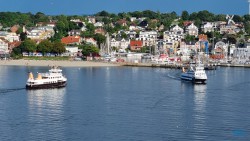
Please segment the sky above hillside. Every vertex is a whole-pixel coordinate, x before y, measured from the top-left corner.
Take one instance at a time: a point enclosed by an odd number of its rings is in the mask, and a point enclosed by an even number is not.
[[[170,12],[174,11],[180,15],[183,10],[187,10],[189,13],[196,12],[203,10],[207,10],[215,14],[230,14],[243,15],[248,14],[248,5],[247,0],[0,0],[0,12],[22,12],[24,13],[29,12],[34,13],[38,12],[42,12],[48,15],[57,15],[61,14],[68,15],[73,15],[94,14],[103,10],[107,11],[111,13],[128,12],[147,10],[157,11],[164,12]]]

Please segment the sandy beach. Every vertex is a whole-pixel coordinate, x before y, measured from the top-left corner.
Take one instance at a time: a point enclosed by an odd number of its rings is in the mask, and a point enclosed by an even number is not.
[[[70,67],[98,67],[115,66],[120,66],[119,64],[115,64],[102,62],[82,61],[64,61],[40,60],[1,60],[0,63],[1,66],[5,65],[6,66],[53,66]]]

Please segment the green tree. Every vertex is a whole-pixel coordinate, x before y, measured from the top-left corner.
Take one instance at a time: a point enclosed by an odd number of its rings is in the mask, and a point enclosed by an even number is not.
[[[58,54],[62,54],[62,53],[66,52],[65,44],[64,44],[59,41],[55,41],[53,44],[53,47],[51,51],[54,53]]]
[[[103,43],[104,43],[106,39],[106,37],[104,35],[100,34],[96,34],[95,33],[94,38],[97,42],[99,49],[102,42]]]
[[[185,38],[186,43],[187,42],[191,42],[195,41],[195,36],[190,35],[186,35]]]
[[[110,24],[111,22],[112,21],[108,18],[106,17],[102,19],[103,22],[106,26],[106,24]]]
[[[210,11],[204,10],[203,11],[199,11],[197,15],[197,18],[201,20],[202,21],[212,22],[214,19],[214,14],[209,12]]]
[[[52,50],[53,44],[48,40],[45,40],[41,41],[37,47],[37,51],[42,52],[43,55],[45,55],[45,53],[50,53]]]
[[[100,50],[96,47],[92,45],[87,45],[86,43],[83,47],[82,54],[85,56],[89,56],[90,54],[97,53],[98,54]]]
[[[35,21],[36,23],[39,22],[49,22],[49,20],[48,15],[47,17],[44,13],[40,12],[37,12],[34,17],[35,17]]]
[[[249,36],[250,34],[250,23],[248,22],[247,21],[244,25],[245,31]]]
[[[133,12],[129,12],[128,14],[133,17],[139,18],[143,16],[142,12],[140,11],[137,11]]]
[[[248,14],[243,16],[244,20],[244,22],[250,21],[250,15]]]
[[[121,38],[127,39],[128,37],[126,33],[124,32],[121,33]]]
[[[20,35],[20,40],[23,41],[26,39],[27,39],[27,33],[25,32],[21,32]]]
[[[189,19],[189,13],[187,11],[183,11],[181,15],[182,20],[184,20],[184,21]]]
[[[69,31],[72,30],[77,30],[81,28],[77,25],[77,24],[73,22],[69,22]]]
[[[20,48],[22,52],[32,52],[36,51],[37,47],[35,41],[34,41],[30,39],[27,39],[25,40],[21,43]]]
[[[238,15],[234,15],[233,20],[235,22],[243,22],[244,21],[242,17]]]
[[[237,39],[236,35],[227,34],[222,38],[226,38],[229,42],[231,44],[236,44],[237,40]]]
[[[86,28],[92,33],[94,33],[95,29],[95,26],[93,24],[89,23],[86,25]]]
[[[193,20],[197,19],[198,15],[196,12],[194,12],[190,14],[189,19],[190,20],[192,21]]]
[[[155,30],[157,26],[157,22],[154,22],[150,21],[148,27],[149,29],[154,30]]]
[[[15,49],[14,47],[11,53],[11,57],[17,59],[21,58],[22,56],[22,52],[20,47],[16,47]]]
[[[217,21],[225,21],[226,19],[226,15],[220,14],[219,15],[215,15],[214,20]]]
[[[111,15],[106,11],[102,11],[100,13],[99,11],[96,15],[96,16],[100,16],[107,17]]]

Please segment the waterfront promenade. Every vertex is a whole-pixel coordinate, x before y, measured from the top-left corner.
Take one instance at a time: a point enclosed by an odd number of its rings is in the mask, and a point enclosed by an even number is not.
[[[182,63],[176,64],[161,64],[143,63],[135,63],[129,62],[115,63],[105,62],[87,61],[64,61],[46,60],[26,60],[20,59],[22,60],[1,60],[0,62],[0,66],[52,66],[71,67],[98,67],[121,66],[140,67],[149,67],[164,68],[168,68],[179,69],[185,65],[180,64]],[[221,64],[216,64],[216,66],[229,67],[243,67],[250,68],[250,64],[231,64],[219,63]]]
[[[0,63],[0,67],[1,65],[8,66],[53,66],[70,67],[98,67],[115,66],[120,66],[119,64],[109,63],[102,62],[86,61],[64,61],[46,60],[26,60],[20,59],[22,60],[1,60]]]

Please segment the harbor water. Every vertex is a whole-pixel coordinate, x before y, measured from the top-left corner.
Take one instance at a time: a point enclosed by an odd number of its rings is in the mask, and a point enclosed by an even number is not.
[[[4,66],[0,66],[0,141],[9,140],[13,141],[18,140],[73,140],[96,141],[120,141],[135,140],[152,141],[175,140],[191,141],[200,140],[225,140],[229,141],[242,140],[250,140],[250,101],[250,69],[244,68],[239,68],[219,67],[215,70],[207,71],[208,80],[206,85],[199,85],[188,82],[184,82],[179,79],[180,74],[180,70],[175,69],[155,68],[129,67],[110,67],[62,68],[63,72],[69,80],[65,88],[55,89],[25,90],[25,85],[29,71],[36,72],[44,72],[48,71],[49,67]]]

